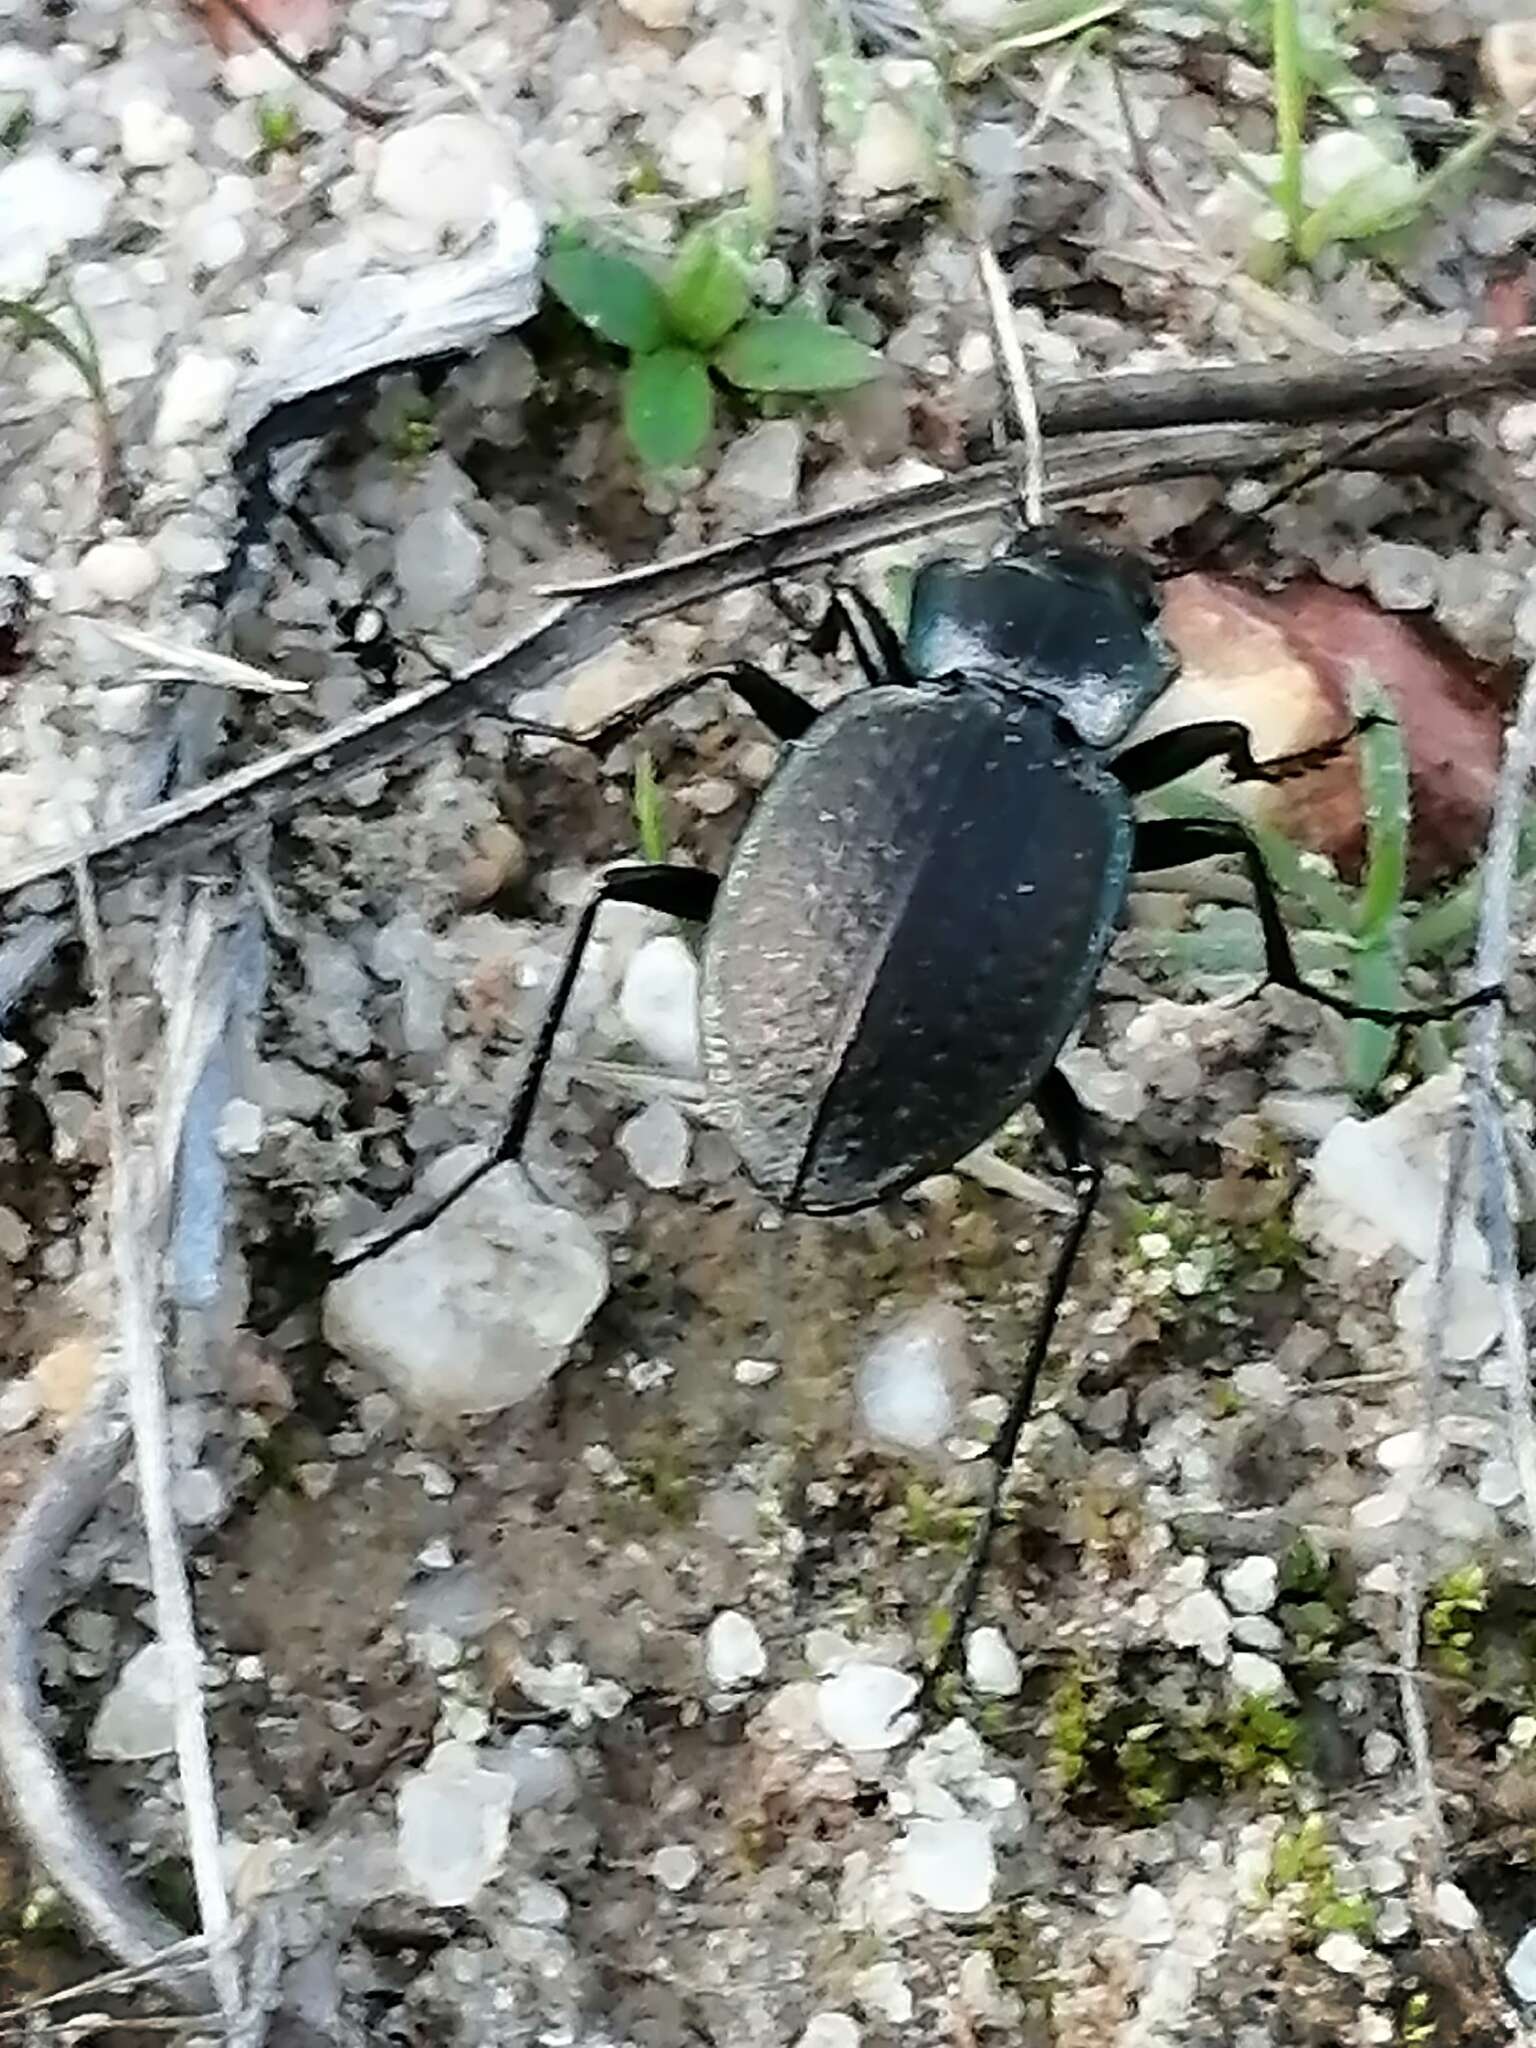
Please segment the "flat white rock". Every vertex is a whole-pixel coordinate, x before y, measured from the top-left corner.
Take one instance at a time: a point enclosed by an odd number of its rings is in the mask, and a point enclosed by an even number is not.
[[[90,1755],[101,1760],[140,1760],[166,1754],[174,1748],[174,1697],[169,1654],[161,1643],[153,1642],[138,1650],[126,1663],[118,1679],[98,1710],[89,1735]]]
[[[1203,1588],[1189,1594],[1173,1608],[1166,1618],[1165,1628],[1169,1641],[1179,1647],[1196,1649],[1206,1662],[1218,1667],[1227,1660],[1232,1620],[1219,1597],[1208,1589]]]
[[[861,2030],[852,2017],[839,2011],[823,2011],[812,2016],[797,2041],[796,2048],[860,2048]]]
[[[461,1742],[439,1743],[424,1768],[405,1777],[397,1797],[397,1848],[406,1883],[418,1896],[437,1906],[464,1906],[497,1874],[505,1858],[517,1787],[516,1778],[505,1771],[485,1768],[478,1748]]]
[[[0,168],[0,291],[17,295],[34,291],[45,281],[48,265],[74,242],[94,236],[104,228],[111,209],[112,189],[100,175],[69,165],[53,153],[32,148]]]
[[[825,1734],[842,1748],[855,1753],[879,1753],[897,1746],[913,1731],[916,1717],[905,1711],[919,1692],[919,1681],[911,1675],[886,1665],[855,1659],[818,1683],[817,1714]]]
[[[990,1904],[996,1877],[996,1862],[990,1834],[983,1822],[962,1818],[938,1820],[920,1819],[911,1823],[900,1845],[900,1874],[911,1894],[941,1914],[969,1916],[982,1912]]]
[[[764,1675],[767,1665],[767,1655],[759,1632],[748,1616],[736,1610],[726,1609],[717,1614],[709,1626],[705,1641],[705,1665],[710,1684],[723,1689],[744,1685]]]
[[[146,97],[136,97],[126,101],[118,113],[120,148],[125,164],[132,169],[158,168],[168,166],[189,153],[193,142],[193,129],[186,120],[159,101]]]
[[[804,440],[803,427],[793,420],[778,420],[763,423],[732,442],[710,482],[709,495],[715,504],[749,518],[786,514],[794,505],[798,496]]]
[[[872,1347],[857,1372],[857,1393],[864,1426],[877,1441],[904,1450],[930,1451],[939,1447],[953,1428],[957,1410],[957,1390],[965,1364],[966,1330],[962,1313],[951,1304],[934,1304],[903,1318]]]
[[[537,1198],[517,1165],[498,1166],[433,1223],[374,1260],[331,1283],[322,1314],[327,1338],[342,1354],[376,1372],[403,1403],[421,1412],[451,1415],[490,1413],[512,1405],[538,1391],[556,1372],[608,1292],[608,1258],[600,1240],[580,1216]],[[462,1171],[462,1157],[454,1154],[423,1180],[423,1200]]]

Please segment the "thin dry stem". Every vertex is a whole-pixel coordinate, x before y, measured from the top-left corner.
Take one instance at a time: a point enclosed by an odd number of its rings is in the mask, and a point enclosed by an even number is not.
[[[1017,330],[1007,284],[995,254],[988,242],[978,240],[974,254],[988,305],[997,352],[1023,446],[1022,511],[1027,525],[1037,528],[1043,524],[1045,495],[1043,430],[1035,392]]]
[[[92,880],[83,861],[76,866],[75,887],[83,940],[94,983],[100,1023],[103,1101],[110,1153],[110,1245],[116,1285],[119,1344],[133,1439],[136,1476],[148,1551],[158,1634],[171,1668],[175,1748],[186,1816],[189,1850],[202,1928],[209,1945],[209,1972],[221,2010],[233,2025],[241,2009],[239,1970],[231,1942],[231,1919],[221,1866],[219,1830],[198,1645],[185,1563],[171,1499],[169,1415],[160,1354],[156,1277],[160,1262],[151,1224],[156,1204],[140,1186],[140,1173],[130,1152],[124,1106],[121,1052],[113,1015],[106,952]]]

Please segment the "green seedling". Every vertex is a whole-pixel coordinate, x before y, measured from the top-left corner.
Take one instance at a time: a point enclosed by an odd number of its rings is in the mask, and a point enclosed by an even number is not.
[[[1477,1622],[1488,1606],[1487,1574],[1481,1565],[1472,1564],[1450,1571],[1432,1588],[1423,1623],[1424,1641],[1437,1667],[1447,1676],[1464,1679],[1471,1676]]]
[[[257,159],[264,167],[275,155],[296,150],[300,140],[300,121],[295,107],[287,101],[264,99],[259,104],[257,116],[259,146]]]
[[[813,398],[851,389],[879,374],[881,358],[853,335],[804,311],[764,312],[753,305],[751,279],[761,240],[752,216],[739,212],[696,227],[685,235],[664,272],[571,228],[557,236],[544,271],[551,291],[592,333],[628,356],[622,384],[622,412],[627,438],[645,466],[661,472],[685,467],[699,455],[712,431],[719,382],[758,399]]]
[[[633,815],[638,846],[644,861],[656,865],[665,864],[669,859],[670,843],[663,796],[657,779],[652,753],[647,749],[640,752],[635,763],[633,802]]]
[[[86,388],[95,415],[103,501],[115,496],[121,475],[119,449],[95,337],[86,316],[66,288],[59,295],[62,302],[57,311],[45,311],[42,291],[21,299],[0,298],[0,323],[8,323],[20,347],[43,346],[61,356],[78,374]]]
[[[1339,1886],[1322,1816],[1314,1813],[1305,1818],[1297,1829],[1282,1832],[1275,1841],[1264,1889],[1269,1898],[1289,1893],[1294,1899],[1298,1919],[1314,1942],[1338,1932],[1352,1933],[1368,1941],[1375,1928],[1375,1910],[1370,1900],[1362,1894],[1344,1893]]]

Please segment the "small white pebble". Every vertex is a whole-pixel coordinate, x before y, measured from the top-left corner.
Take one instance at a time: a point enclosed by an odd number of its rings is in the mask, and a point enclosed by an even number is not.
[[[1236,1614],[1263,1614],[1273,1605],[1278,1587],[1278,1568],[1273,1558],[1252,1554],[1225,1570],[1220,1577],[1221,1591],[1227,1606]]]
[[[767,1668],[767,1655],[759,1632],[749,1617],[736,1610],[726,1609],[715,1616],[707,1631],[705,1645],[705,1666],[710,1682],[719,1688],[730,1688],[748,1683],[762,1676]]]
[[[1517,1750],[1524,1750],[1536,1745],[1536,1717],[1521,1714],[1513,1719],[1507,1732],[1507,1739],[1511,1747]]]
[[[688,1124],[674,1103],[660,1099],[649,1104],[620,1128],[617,1141],[636,1177],[647,1186],[661,1191],[676,1188],[682,1181],[687,1170],[691,1141]]]
[[[1368,1776],[1382,1776],[1393,1768],[1400,1754],[1400,1745],[1395,1737],[1384,1731],[1374,1731],[1366,1737],[1362,1751],[1362,1761]]]
[[[156,100],[140,97],[125,101],[118,114],[120,146],[124,161],[129,168],[145,169],[166,167],[188,153],[193,143],[193,129],[185,119]]]
[[[684,1891],[694,1882],[701,1865],[701,1859],[697,1849],[685,1844],[668,1844],[658,1849],[650,1859],[649,1871],[654,1880],[666,1889],[675,1893]]]
[[[858,1370],[857,1389],[864,1426],[875,1440],[906,1450],[932,1450],[939,1446],[955,1422],[955,1385],[964,1365],[966,1333],[961,1312],[951,1304],[939,1304],[904,1317],[872,1346]]]
[[[1172,1941],[1175,1933],[1175,1920],[1172,1908],[1162,1892],[1149,1884],[1138,1884],[1131,1887],[1123,1910],[1116,1924],[1116,1932],[1143,1946],[1162,1946]]]
[[[914,1717],[905,1711],[919,1692],[919,1680],[907,1673],[881,1664],[855,1659],[820,1681],[818,1688],[818,1715],[825,1734],[842,1748],[857,1753],[886,1751],[899,1745],[913,1731]]]
[[[1526,1929],[1505,1965],[1505,1974],[1512,1990],[1522,2003],[1536,2006],[1536,1925]]]
[[[238,374],[234,361],[190,350],[180,357],[166,380],[153,432],[156,445],[169,446],[198,439],[222,422]]]
[[[160,564],[153,550],[142,543],[124,536],[100,542],[85,553],[78,566],[80,577],[92,596],[109,603],[129,603],[143,596],[153,587],[159,576]]]
[[[417,1554],[416,1563],[425,1570],[451,1570],[454,1562],[454,1553],[447,1539],[439,1538],[431,1541]]]
[[[914,2000],[901,1966],[898,1962],[888,1961],[872,1965],[859,1972],[853,1983],[854,1998],[869,2016],[885,2020],[895,2025],[902,2025],[911,2020],[914,2010]]]
[[[1204,1588],[1189,1594],[1175,1606],[1166,1618],[1165,1627],[1168,1640],[1178,1647],[1196,1648],[1207,1663],[1217,1667],[1227,1660],[1230,1635],[1230,1618],[1224,1605],[1214,1592]]]
[[[967,1819],[913,1820],[900,1846],[901,1877],[912,1894],[939,1913],[967,1917],[982,1912],[991,1902],[996,1875],[995,1857],[989,1832],[983,1823]]]
[[[41,1398],[29,1376],[9,1382],[0,1392],[0,1435],[11,1434],[28,1426],[40,1412]]]
[[[1443,1880],[1435,1885],[1433,1893],[1434,1910],[1443,1924],[1458,1932],[1470,1932],[1478,1926],[1480,1918],[1476,1907],[1461,1887],[1449,1880]]]
[[[1230,1666],[1230,1680],[1234,1692],[1240,1696],[1271,1699],[1281,1697],[1286,1691],[1285,1675],[1280,1665],[1268,1657],[1250,1650],[1240,1650],[1233,1653]]]
[[[966,1678],[976,1691],[999,1697],[1011,1697],[1019,1692],[1022,1681],[1019,1660],[1001,1630],[991,1625],[972,1630],[967,1639],[965,1649]]]
[[[846,2014],[835,2011],[823,2011],[813,2016],[799,2037],[796,2048],[860,2048],[861,2032],[855,2021]]]
[[[1404,1472],[1420,1466],[1424,1459],[1427,1443],[1425,1433],[1420,1430],[1409,1430],[1390,1435],[1378,1443],[1375,1454],[1378,1464],[1388,1472]]]
[[[733,1369],[733,1378],[737,1384],[747,1387],[760,1387],[768,1384],[779,1374],[780,1366],[776,1361],[744,1357],[736,1362]]]
[[[1318,1960],[1326,1967],[1341,1975],[1359,1976],[1369,1968],[1373,1954],[1355,1935],[1342,1931],[1337,1931],[1325,1937],[1318,1945],[1316,1952]]]

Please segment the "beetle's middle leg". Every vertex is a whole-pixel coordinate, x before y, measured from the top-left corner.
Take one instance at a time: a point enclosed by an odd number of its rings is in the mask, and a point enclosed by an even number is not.
[[[1244,863],[1254,894],[1264,944],[1266,980],[1307,996],[1344,1018],[1400,1027],[1440,1022],[1500,998],[1499,987],[1483,988],[1441,1004],[1392,1009],[1363,1004],[1305,979],[1298,969],[1274,884],[1257,844],[1237,820],[1203,819],[1157,819],[1137,822],[1132,868],[1141,872],[1182,866],[1221,854],[1236,854]]]
[[[688,921],[703,922],[711,915],[719,879],[708,871],[672,864],[630,864],[608,869],[592,892],[582,910],[539,1025],[516,1092],[501,1131],[488,1151],[432,1202],[416,1210],[398,1224],[392,1224],[334,1263],[332,1279],[373,1259],[433,1223],[495,1167],[518,1159],[528,1136],[541,1087],[602,907],[608,903],[638,904]]]
[[[1022,1431],[1032,1411],[1039,1379],[1079,1251],[1097,1203],[1103,1178],[1093,1123],[1060,1069],[1051,1068],[1033,1099],[1048,1136],[1062,1157],[1076,1194],[1076,1207],[1057,1254],[1025,1360],[989,1454],[992,1470],[986,1503],[967,1558],[947,1603],[949,1618],[943,1645],[928,1671],[925,1690],[946,1670],[964,1637],[1003,1510],[1005,1491]]]

